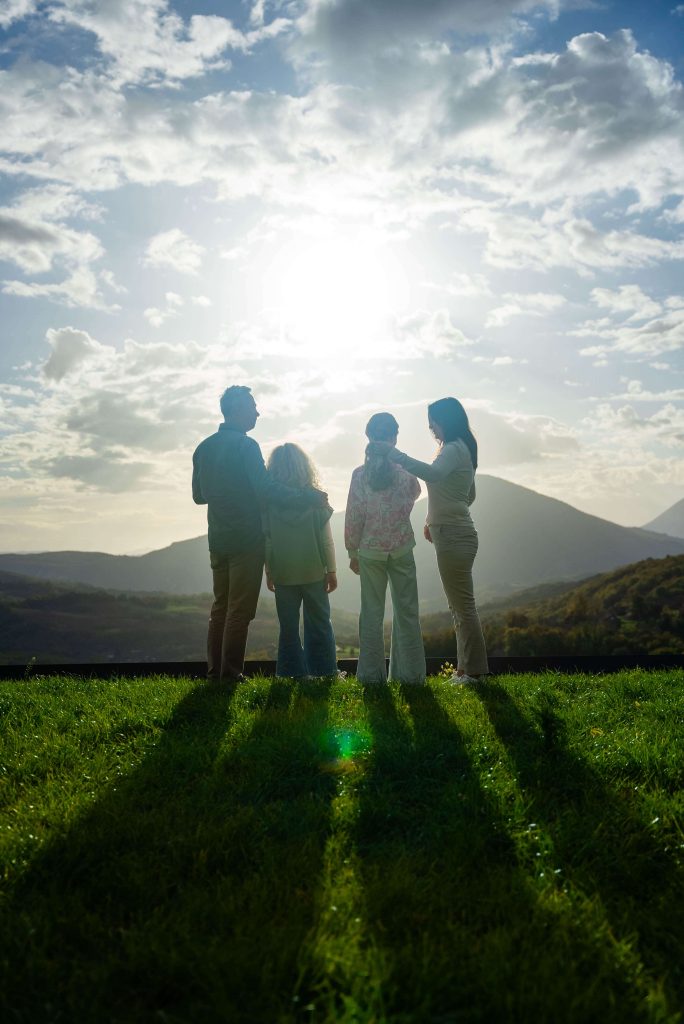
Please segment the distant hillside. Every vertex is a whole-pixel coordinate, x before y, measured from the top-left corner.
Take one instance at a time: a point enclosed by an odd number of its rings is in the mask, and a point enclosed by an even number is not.
[[[149,661],[200,661],[205,659],[207,622],[211,599],[209,595],[193,596],[108,592],[76,584],[56,583],[0,571],[0,664],[24,664],[35,658],[38,663],[67,663]],[[275,658],[278,627],[273,598],[270,594],[260,602],[257,616],[250,630],[247,655],[253,658]],[[356,653],[358,644],[357,617],[343,612],[334,612],[333,621],[341,657]]]
[[[583,578],[591,574],[650,557],[684,554],[684,540],[643,530],[623,527],[580,511],[567,504],[494,477],[480,476],[477,481],[478,497],[472,511],[480,537],[480,550],[475,563],[475,581],[480,602],[500,597],[544,582]],[[211,583],[205,537],[198,537],[140,556],[121,556],[75,551],[20,555],[0,554],[0,569],[47,579],[75,581],[99,587],[133,591],[158,591],[168,593],[208,593]],[[419,500],[413,514],[421,607],[424,614],[444,608],[446,603],[437,572],[433,547],[422,538],[422,527],[425,516],[425,500]],[[357,612],[359,604],[359,580],[348,570],[343,538],[344,512],[337,512],[331,521],[339,562],[339,588],[332,598],[333,607]]]
[[[684,538],[684,499],[680,500],[652,521],[644,526],[643,529],[657,532],[680,538]]]
[[[550,593],[539,593],[544,588],[519,595],[516,602],[511,597],[501,604],[482,607],[482,617],[488,650],[491,655],[529,656],[559,655],[682,654],[684,650],[684,555],[656,560],[649,559],[594,577],[572,587],[562,584],[547,588]],[[426,650],[429,656],[447,656],[455,653],[453,632],[446,616],[427,616],[423,621]]]

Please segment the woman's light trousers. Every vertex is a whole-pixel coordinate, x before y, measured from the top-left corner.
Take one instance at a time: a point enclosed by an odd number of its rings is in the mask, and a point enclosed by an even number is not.
[[[386,593],[389,584],[393,610],[389,672],[390,679],[406,683],[424,683],[426,674],[426,663],[419,618],[416,572],[413,550],[394,557],[390,553],[386,559],[359,557],[361,589],[361,611],[359,621],[360,652],[356,677],[363,683],[382,683],[387,681],[383,629]]]

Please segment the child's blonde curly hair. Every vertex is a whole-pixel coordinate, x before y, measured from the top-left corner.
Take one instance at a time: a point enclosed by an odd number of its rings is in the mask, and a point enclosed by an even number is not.
[[[275,480],[292,487],[321,489],[316,468],[307,454],[296,444],[287,442],[274,448],[269,457],[267,465],[268,471]]]

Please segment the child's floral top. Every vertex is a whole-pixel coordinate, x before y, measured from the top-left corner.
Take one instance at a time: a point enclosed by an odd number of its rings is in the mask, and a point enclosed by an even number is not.
[[[412,508],[421,491],[418,479],[398,466],[395,466],[395,477],[391,486],[385,490],[375,491],[368,486],[364,467],[360,466],[353,471],[345,515],[345,545],[351,557],[355,557],[360,553],[367,554],[395,552],[399,549],[410,549],[416,544],[410,518]]]

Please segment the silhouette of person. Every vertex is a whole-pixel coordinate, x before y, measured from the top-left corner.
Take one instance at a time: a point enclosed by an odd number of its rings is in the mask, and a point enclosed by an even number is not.
[[[213,581],[214,601],[210,612],[207,642],[208,680],[231,683],[243,679],[244,659],[249,625],[255,616],[264,568],[265,543],[262,527],[262,511],[270,503],[297,508],[327,505],[327,494],[315,489],[290,487],[277,481],[267,473],[259,444],[247,435],[256,425],[259,414],[250,387],[235,385],[225,390],[219,402],[224,419],[216,432],[203,440],[193,454],[192,492],[195,503],[208,505],[208,542]]]
[[[349,553],[351,570],[361,577],[361,609],[359,621],[360,648],[357,676],[362,683],[381,683],[387,680],[383,630],[386,590],[389,583],[393,607],[389,678],[406,683],[424,683],[426,674],[426,664],[420,625],[415,562],[413,552],[415,540],[410,518],[411,511],[421,489],[416,477],[389,461],[390,446],[396,445],[398,430],[397,420],[388,412],[373,414],[366,427],[366,435],[369,440],[364,465],[353,470],[345,517],[345,545]],[[379,447],[373,445],[377,441],[389,443]]]
[[[424,535],[435,547],[439,572],[454,622],[457,644],[457,668],[450,680],[455,684],[473,682],[489,672],[485,643],[474,597],[472,567],[478,548],[478,536],[470,514],[470,507],[476,496],[474,479],[478,461],[477,442],[471,430],[466,412],[458,399],[449,396],[428,405],[428,425],[440,447],[432,464],[418,461],[392,447],[389,451],[389,457],[410,473],[427,482],[428,506]]]

